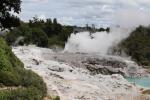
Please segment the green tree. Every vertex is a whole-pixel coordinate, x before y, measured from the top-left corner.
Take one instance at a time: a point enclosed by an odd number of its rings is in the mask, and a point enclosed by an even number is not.
[[[133,60],[135,60],[138,64],[143,65],[150,66],[150,28],[148,27],[139,26],[139,27],[134,30],[127,39],[123,40],[119,45],[122,50],[126,52],[124,53],[126,53],[131,56]]]
[[[45,33],[46,33],[48,37],[52,36],[52,20],[51,19],[47,19],[45,23],[45,25],[44,29],[43,29]]]
[[[32,35],[31,39],[33,39],[32,43],[37,45],[38,46],[43,47],[47,47],[48,45],[48,38],[44,31],[38,28],[33,28],[32,31]]]
[[[57,19],[55,18],[54,17],[53,22],[56,26],[58,23],[57,24]]]
[[[19,18],[12,14],[11,12],[19,14],[21,10],[20,6],[21,2],[21,0],[0,0],[0,28],[8,28],[15,27],[19,25]]]
[[[40,19],[36,16],[35,17],[34,16],[32,20],[29,20],[29,26],[33,28],[43,28],[44,26],[44,22],[45,24],[44,20]]]
[[[54,35],[59,35],[57,34],[61,33],[62,29],[62,25],[58,23],[56,18],[53,19],[53,24],[52,31]]]

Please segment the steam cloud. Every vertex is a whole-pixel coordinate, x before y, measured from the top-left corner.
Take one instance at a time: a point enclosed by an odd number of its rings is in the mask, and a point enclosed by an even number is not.
[[[139,26],[140,25],[146,26],[150,25],[150,19],[149,21],[150,15],[150,11],[144,10],[146,9],[141,10],[137,10],[128,9],[124,10],[120,10],[116,12],[115,13],[114,19],[113,19],[115,24],[119,24],[121,27],[125,27],[126,28],[132,29]]]
[[[107,54],[108,50],[114,45],[118,44],[121,40],[127,37],[128,37],[129,34],[126,33],[127,29],[123,29],[116,28],[112,29],[110,33],[104,32],[97,32],[90,35],[90,33],[88,32],[83,32],[75,34],[72,34],[68,40],[68,41],[65,46],[65,51],[70,52],[75,52],[90,53],[94,53]]]
[[[133,10],[121,10],[117,12],[116,12],[113,20],[115,24],[111,29],[110,33],[104,32],[98,32],[91,34],[88,32],[83,32],[75,34],[72,34],[68,40],[68,42],[66,43],[64,51],[71,52],[75,52],[90,53],[94,53],[107,54],[111,47],[115,46],[116,45],[122,40],[126,38],[130,35],[131,31],[133,30],[140,25],[148,26],[150,23],[150,19],[149,21],[150,15],[150,13],[146,11],[141,10],[137,11]],[[115,25],[119,25],[121,27],[114,27]]]

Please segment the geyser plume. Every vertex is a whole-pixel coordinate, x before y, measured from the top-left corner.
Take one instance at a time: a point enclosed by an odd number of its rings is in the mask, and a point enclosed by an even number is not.
[[[66,43],[64,51],[71,52],[76,53],[74,52],[90,53],[94,53],[107,54],[109,49],[114,46],[118,44],[121,40],[129,36],[129,30],[121,28],[112,28],[109,33],[105,32],[100,32],[92,33],[86,32],[82,32],[75,34],[73,33],[68,40],[68,42]]]
[[[136,10],[130,9],[126,9],[124,10],[120,10],[116,12],[115,13],[114,20],[113,18],[114,24],[117,24],[121,26],[121,27],[130,28],[128,29],[133,29],[139,26],[139,25],[148,26],[150,25],[150,19],[149,21],[150,15],[150,11],[144,10]]]
[[[111,29],[110,33],[104,32],[98,32],[91,34],[88,32],[83,32],[75,34],[72,34],[68,40],[68,42],[66,43],[64,51],[71,52],[75,52],[90,53],[94,53],[107,54],[109,50],[110,52],[112,47],[117,45],[120,41],[128,37],[131,32],[137,27],[140,25],[146,26],[150,25],[150,19],[149,21],[150,15],[149,11],[138,10],[130,9],[121,9],[123,10],[119,10],[114,13],[114,20],[113,18],[114,25],[112,26],[121,26],[119,27],[115,27],[111,28]]]

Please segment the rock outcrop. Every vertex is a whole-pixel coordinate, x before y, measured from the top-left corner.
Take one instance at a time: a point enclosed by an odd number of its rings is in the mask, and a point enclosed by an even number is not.
[[[115,65],[111,68],[125,68],[128,66],[124,63],[114,62],[109,61],[110,64],[106,64],[107,62],[108,61],[102,62],[105,60],[99,58],[93,61],[89,60],[90,59],[94,59],[92,55],[84,54],[74,54],[60,53],[56,53],[49,49],[40,48],[36,47],[30,47],[32,46],[26,47],[17,47],[13,48],[13,51],[21,60],[25,65],[27,69],[30,69],[42,76],[45,81],[47,85],[48,91],[48,93],[51,97],[60,96],[61,100],[131,100],[136,97],[140,95],[139,91],[137,87],[131,84],[120,75],[111,73],[112,71],[113,70],[108,71],[108,68],[104,68],[99,72],[103,74],[96,73],[98,74],[91,74],[92,70],[88,69],[88,65],[90,69],[91,68],[102,68],[98,66],[110,66],[111,64]],[[112,74],[114,75],[101,75],[104,74]],[[39,62],[38,64],[35,62]]]
[[[137,77],[144,76],[148,73],[145,73],[145,70],[140,66],[139,66],[134,62],[129,59],[121,58],[123,57],[111,56],[105,56],[93,54],[77,53],[54,53],[50,56],[46,54],[45,53],[45,58],[48,59],[54,60],[60,62],[66,63],[77,67],[80,68],[88,69],[93,75],[99,74],[108,75],[116,74],[120,74],[125,77]]]

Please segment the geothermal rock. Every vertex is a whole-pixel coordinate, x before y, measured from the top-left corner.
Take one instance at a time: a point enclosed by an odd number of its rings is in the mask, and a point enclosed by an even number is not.
[[[13,51],[18,58],[24,63],[26,68],[32,70],[42,76],[47,85],[48,91],[48,95],[52,96],[60,96],[61,100],[131,100],[139,94],[138,90],[136,89],[139,89],[126,81],[122,76],[117,74],[109,75],[96,74],[92,75],[90,71],[87,68],[86,64],[91,64],[89,66],[95,66],[93,65],[100,66],[107,65],[100,59],[97,60],[92,63],[93,64],[89,63],[89,58],[93,56],[86,54],[78,54],[56,53],[49,49],[35,47],[29,46],[25,46],[23,47],[17,47],[13,48]],[[119,67],[123,68],[128,66],[127,65],[123,63],[114,62],[110,62],[117,65],[112,67],[113,68]],[[108,74],[109,73],[106,68],[105,66],[105,69]],[[104,72],[105,74],[105,71],[101,71]],[[96,67],[99,68],[101,67]]]

